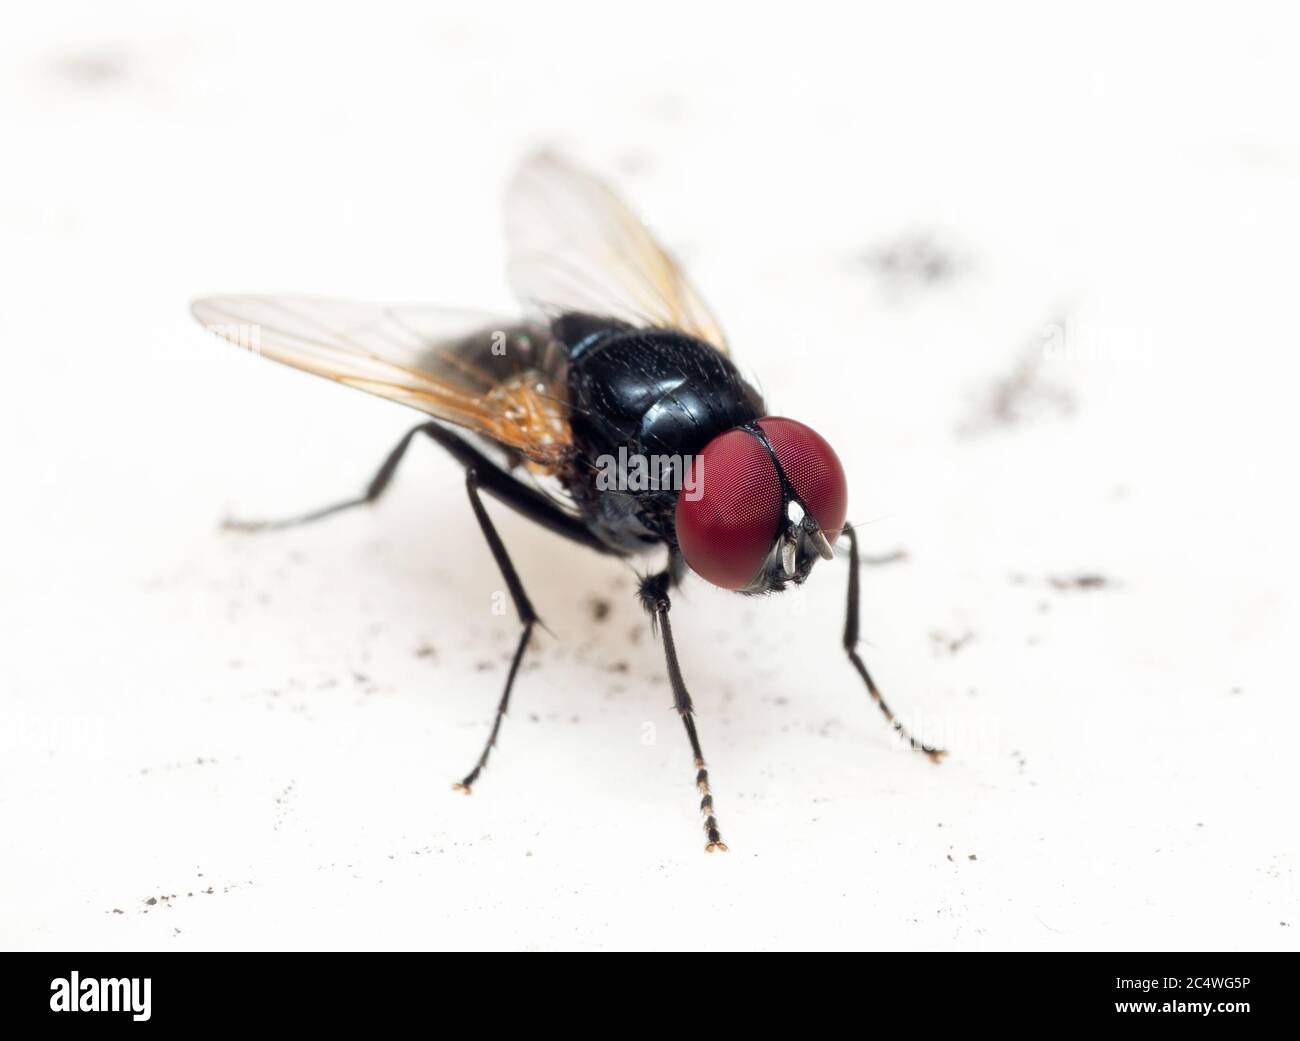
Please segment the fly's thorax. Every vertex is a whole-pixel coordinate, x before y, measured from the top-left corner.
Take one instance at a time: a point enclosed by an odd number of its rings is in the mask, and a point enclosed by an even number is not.
[[[742,378],[731,360],[706,342],[674,330],[632,330],[616,327],[607,332],[589,331],[573,352],[568,373],[568,387],[575,446],[583,453],[597,455],[624,450],[664,455],[694,455],[721,432],[756,419],[764,413],[761,396]]]
[[[762,415],[762,399],[740,376],[733,363],[713,346],[676,330],[638,330],[616,325],[604,328],[585,318],[567,323],[570,334],[579,337],[570,352],[568,391],[575,460],[574,480],[583,486],[572,490],[584,513],[599,525],[603,538],[676,544],[673,517],[679,495],[693,479],[692,463],[702,448],[718,434]]]

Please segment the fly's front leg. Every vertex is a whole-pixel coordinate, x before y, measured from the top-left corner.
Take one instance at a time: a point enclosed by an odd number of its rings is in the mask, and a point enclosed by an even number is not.
[[[705,848],[707,852],[726,851],[728,847],[722,841],[715,815],[707,770],[694,719],[693,704],[681,673],[669,620],[670,602],[668,590],[680,574],[680,566],[674,567],[675,561],[664,572],[644,578],[641,582],[639,593],[642,604],[651,617],[652,625],[662,636],[668,673],[674,696],[675,706],[683,721],[691,747],[697,772],[696,783],[701,795],[700,809],[705,818],[704,829],[708,841]]]
[[[539,623],[539,619],[527,595],[505,548],[481,501],[478,488],[478,473],[472,465],[466,471],[466,486],[473,511],[505,581],[523,628],[510,667],[491,731],[482,753],[473,769],[454,788],[468,794],[487,763],[489,755],[496,743],[503,719],[507,712],[512,689],[534,627]]]
[[[884,699],[856,649],[859,637],[859,554],[856,533],[851,526],[846,525],[844,531],[850,547],[848,598],[845,627],[843,637],[843,646],[851,662],[863,679],[870,694],[894,730],[911,748],[927,755],[937,765],[946,754],[945,750],[924,743],[913,737],[896,717]]]

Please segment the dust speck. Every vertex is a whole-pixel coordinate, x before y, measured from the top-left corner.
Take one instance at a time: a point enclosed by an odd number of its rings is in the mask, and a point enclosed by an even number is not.
[[[930,232],[909,232],[868,251],[860,261],[874,277],[882,294],[891,301],[899,303],[923,291],[945,288],[954,282],[970,268],[968,261]]]
[[[1073,575],[1051,576],[1047,579],[1049,586],[1058,591],[1095,591],[1114,587],[1116,583],[1102,574],[1094,573],[1079,573]]]
[[[54,59],[50,65],[51,74],[57,79],[76,86],[89,89],[105,87],[124,81],[127,77],[132,63],[129,55],[124,51],[111,48],[104,48],[63,54]]]
[[[1071,390],[1048,379],[1043,370],[1047,355],[1046,346],[1040,342],[1031,342],[1020,354],[1009,372],[994,379],[975,395],[966,417],[958,424],[957,432],[960,437],[970,437],[1032,423],[1047,417],[1068,417],[1077,410],[1077,401]]]
[[[976,637],[973,631],[967,630],[956,636],[940,630],[932,630],[930,634],[932,649],[936,655],[947,655],[951,656],[956,654]]]

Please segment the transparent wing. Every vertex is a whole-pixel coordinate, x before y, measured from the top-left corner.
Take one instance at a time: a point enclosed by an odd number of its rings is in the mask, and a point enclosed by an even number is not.
[[[507,230],[511,251],[509,273],[512,286],[519,299],[551,315],[575,311],[616,318],[641,326],[673,327],[693,334],[727,353],[728,347],[720,326],[679,268],[633,212],[601,181],[568,165],[550,153],[539,153],[522,162],[512,183],[507,202]]]
[[[565,390],[549,355],[554,349],[545,333],[515,321],[504,322],[473,312],[420,307],[382,305],[306,297],[224,296],[199,299],[192,304],[193,315],[211,332],[266,357],[409,406],[518,450],[535,463],[551,467],[564,458],[571,441]]]

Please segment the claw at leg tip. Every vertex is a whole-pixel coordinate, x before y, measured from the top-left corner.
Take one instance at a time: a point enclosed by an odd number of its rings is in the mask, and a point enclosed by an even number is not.
[[[462,792],[466,795],[472,794],[472,787],[461,782],[457,782],[452,785],[453,790]]]

